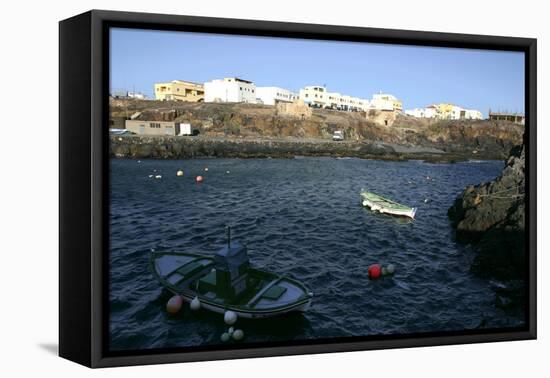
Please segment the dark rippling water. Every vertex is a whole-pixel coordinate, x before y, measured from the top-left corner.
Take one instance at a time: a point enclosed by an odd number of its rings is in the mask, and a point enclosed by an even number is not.
[[[418,161],[396,162],[353,159],[318,158],[296,158],[292,159],[250,159],[160,160],[111,160],[110,345],[112,350],[141,349],[219,344],[220,335],[226,328],[221,315],[200,311],[194,314],[187,308],[176,316],[168,316],[163,308],[170,296],[153,277],[148,268],[149,251],[153,248],[214,254],[225,242],[224,225],[232,225],[232,237],[246,243],[253,266],[293,277],[303,282],[314,294],[312,306],[304,315],[296,314],[277,319],[240,321],[236,325],[245,331],[245,342],[281,341],[337,337],[503,327],[522,325],[524,320],[506,314],[495,306],[495,287],[501,283],[479,279],[468,272],[474,251],[456,243],[446,213],[456,196],[468,185],[490,180],[500,173],[504,163],[495,161],[448,164],[430,164]],[[359,190],[367,188],[404,204],[418,207],[417,220],[411,221],[373,213],[360,205]],[[394,263],[396,270],[394,277],[371,281],[367,277],[368,264]],[[195,183],[194,176],[201,174],[205,179],[202,184]],[[184,170],[184,177],[175,177],[178,169]],[[149,178],[151,174],[161,174],[163,179]]]

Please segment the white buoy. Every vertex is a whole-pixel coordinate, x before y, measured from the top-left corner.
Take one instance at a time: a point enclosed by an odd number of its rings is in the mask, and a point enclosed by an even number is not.
[[[228,174],[231,172],[229,170],[225,172]]]
[[[147,177],[152,178],[154,177],[154,175],[150,175]]]
[[[198,297],[195,297],[190,303],[190,309],[194,311],[199,310],[201,306],[200,299],[199,301]]]
[[[427,199],[428,198],[424,199],[424,203],[428,203],[430,201]]]
[[[156,174],[155,179],[159,179],[162,178],[162,175],[157,175]]]
[[[243,339],[244,336],[244,332],[240,329],[236,329],[233,333],[233,335],[232,336],[235,341],[239,341]]]
[[[222,342],[226,342],[229,341],[230,337],[231,336],[227,333],[223,333],[220,338]]]
[[[393,274],[395,271],[395,266],[393,264],[389,264],[388,266],[387,264],[386,270],[388,274]]]
[[[177,172],[177,176],[179,177],[184,175],[184,172],[182,170],[178,170]]]
[[[381,274],[384,276],[388,274],[387,269],[386,267],[382,267],[381,270]]]
[[[138,160],[137,163],[141,163],[141,160]]]
[[[236,313],[232,311],[226,311],[224,315],[224,322],[229,325],[234,325],[237,320],[238,317]]]
[[[183,302],[182,296],[176,295],[172,297],[171,297],[167,303],[166,306],[166,311],[171,314],[175,314],[179,312],[182,306]]]
[[[228,330],[228,332],[231,336],[232,335],[234,331],[234,327],[230,327]]]
[[[207,166],[205,169],[204,167],[204,171],[209,172],[207,171],[209,170]]]

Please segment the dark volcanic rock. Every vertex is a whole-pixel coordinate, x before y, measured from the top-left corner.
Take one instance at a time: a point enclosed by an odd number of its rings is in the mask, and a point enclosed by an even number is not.
[[[525,268],[525,152],[523,145],[513,148],[501,175],[492,181],[481,185],[468,187],[462,194],[458,196],[448,213],[453,225],[456,229],[456,237],[459,242],[472,243],[477,251],[477,255],[472,266],[472,271],[480,275],[493,277],[506,280],[524,278]]]
[[[111,136],[110,151],[112,157],[125,158],[152,158],[163,159],[209,157],[228,157],[251,158],[271,157],[288,158],[298,155],[307,156],[320,156],[372,158],[392,160],[417,159],[444,161],[454,161],[458,156],[430,147],[417,147],[403,146],[375,141],[348,141],[336,142],[329,140],[305,138],[260,139],[254,138],[173,137],[167,136],[148,136],[127,135],[123,136]]]

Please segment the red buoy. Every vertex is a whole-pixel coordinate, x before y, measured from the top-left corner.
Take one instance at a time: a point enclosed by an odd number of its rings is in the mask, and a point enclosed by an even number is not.
[[[199,183],[203,181],[203,176],[200,176],[200,175],[196,177],[196,182]]]
[[[372,264],[368,269],[368,275],[370,279],[376,279],[380,277],[381,275],[381,268],[380,264]]]

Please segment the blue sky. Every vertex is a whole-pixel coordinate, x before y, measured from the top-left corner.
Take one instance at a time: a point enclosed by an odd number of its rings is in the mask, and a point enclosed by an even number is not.
[[[327,90],[364,98],[371,98],[372,94],[381,91],[393,94],[402,100],[405,109],[425,106],[433,103],[450,102],[466,108],[478,109],[487,115],[488,109],[524,112],[524,53],[494,51],[323,41],[262,37],[239,36],[127,29],[111,29],[111,90],[119,89],[134,90],[153,97],[153,83],[177,79],[200,82],[226,77],[236,76],[253,81],[259,86],[278,86],[296,91],[307,85],[327,85]]]

